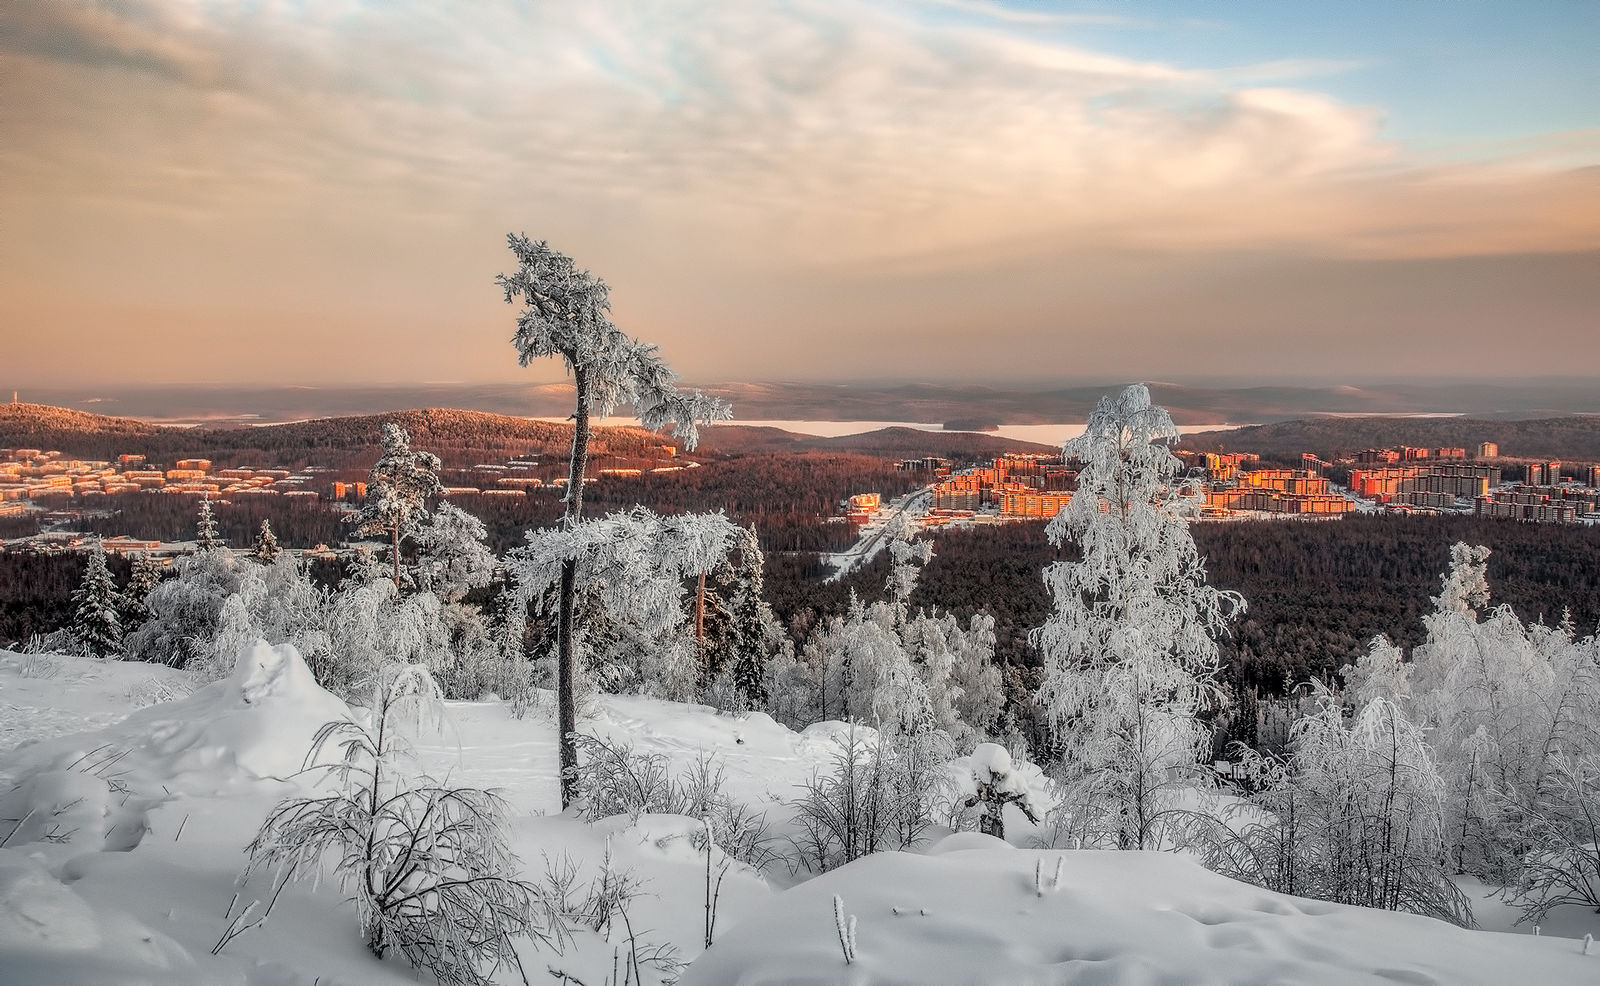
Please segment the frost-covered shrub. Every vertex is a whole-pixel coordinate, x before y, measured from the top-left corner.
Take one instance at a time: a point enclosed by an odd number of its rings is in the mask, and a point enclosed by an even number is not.
[[[1231,877],[1287,893],[1335,902],[1416,913],[1470,926],[1471,905],[1449,877],[1446,869],[1445,784],[1420,727],[1409,721],[1395,703],[1376,697],[1347,722],[1338,696],[1322,688],[1318,694],[1319,710],[1295,724],[1291,760],[1245,755],[1244,762],[1253,793],[1246,801],[1209,820],[1188,813],[1190,844],[1208,866]]]
[[[272,810],[248,848],[250,859],[246,873],[281,871],[286,881],[331,871],[357,907],[364,943],[379,958],[392,948],[445,984],[490,983],[497,969],[517,964],[512,939],[524,933],[545,941],[561,932],[545,921],[535,886],[511,876],[519,865],[506,840],[503,802],[493,792],[438,784],[409,770],[403,727],[438,721],[444,696],[423,667],[387,664],[376,674],[370,726],[350,720],[327,723],[317,734],[305,769],[329,775],[333,793],[284,800]]]
[[[1551,909],[1564,904],[1577,904],[1600,912],[1600,755],[1588,754],[1576,757],[1553,756],[1544,784],[1530,801],[1505,806],[1514,814],[1527,842],[1514,882],[1506,888],[1507,899],[1525,909],[1519,922],[1540,923]]]
[[[1457,543],[1433,611],[1423,619],[1428,634],[1409,662],[1401,662],[1399,651],[1381,640],[1344,674],[1360,701],[1377,696],[1392,700],[1425,729],[1446,783],[1446,828],[1451,866],[1495,882],[1515,883],[1518,868],[1536,845],[1524,818],[1542,815],[1540,803],[1563,764],[1600,752],[1600,639],[1576,640],[1569,620],[1556,627],[1526,625],[1505,605],[1478,615],[1490,597],[1485,573],[1488,549]]]
[[[227,550],[218,548],[180,557],[174,562],[175,576],[156,585],[143,602],[150,615],[145,623],[124,639],[126,658],[184,667],[210,660],[226,600],[239,590],[243,573],[239,565]]]
[[[948,740],[941,733],[915,737],[881,737],[866,729],[852,727],[840,737],[831,772],[814,774],[802,787],[801,797],[789,803],[797,833],[789,837],[796,856],[795,864],[816,872],[829,870],[871,853],[909,849],[921,843],[947,795],[948,778],[940,768],[949,756]]]
[[[644,814],[675,814],[709,821],[715,844],[728,856],[760,869],[772,858],[771,841],[765,815],[727,794],[724,766],[708,755],[701,755],[686,770],[674,775],[664,754],[638,754],[627,744],[612,743],[581,733],[576,737],[579,753],[578,785],[582,816],[592,821],[621,815],[636,818]]]
[[[984,834],[1003,840],[1005,836],[1004,807],[1014,805],[1031,822],[1038,825],[1042,811],[1027,775],[1014,764],[1009,753],[1005,748],[993,743],[983,743],[978,745],[969,759],[970,768],[962,776],[966,807],[982,807],[978,829]]]

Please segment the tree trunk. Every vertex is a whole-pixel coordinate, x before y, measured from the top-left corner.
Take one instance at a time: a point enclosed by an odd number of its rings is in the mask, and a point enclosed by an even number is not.
[[[560,585],[557,669],[558,741],[562,809],[566,809],[577,798],[576,705],[576,673],[574,647],[574,617],[576,593],[577,559],[570,558],[563,562]],[[585,368],[575,367],[576,406],[563,529],[574,530],[581,519],[583,484],[590,434],[588,406],[588,377]]]
[[[397,519],[392,528],[392,549],[393,571],[393,580],[398,594],[400,587],[400,551],[399,522]]]
[[[704,619],[706,588],[706,572],[700,572],[698,579],[698,583],[695,616],[695,634],[697,649],[702,662],[706,662],[704,626]]]

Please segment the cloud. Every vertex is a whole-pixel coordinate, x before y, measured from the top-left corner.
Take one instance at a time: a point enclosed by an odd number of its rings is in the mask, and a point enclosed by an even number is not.
[[[1528,224],[1501,238],[1499,210],[1482,208],[1473,169],[1463,169],[1451,202],[1434,171],[1405,175],[1406,155],[1380,137],[1378,110],[1346,105],[1310,90],[1263,87],[1252,83],[1341,69],[1342,63],[1283,62],[1212,72],[1124,59],[983,24],[925,22],[916,7],[807,0],[779,9],[745,3],[532,5],[107,3],[11,7],[0,36],[11,72],[45,97],[13,112],[26,139],[3,163],[62,196],[84,189],[130,208],[225,209],[247,198],[270,204],[311,194],[362,196],[412,210],[481,208],[558,189],[561,200],[768,242],[780,255],[813,257],[821,246],[849,262],[1052,235],[1194,250],[1241,243],[1366,252],[1385,242],[1406,254],[1474,252],[1529,240]],[[1387,237],[1389,190],[1421,184],[1448,219],[1432,239],[1410,220]],[[1563,188],[1557,173],[1524,174],[1524,190]],[[1571,247],[1574,229],[1556,225],[1545,247]],[[1026,11],[976,5],[1006,26]],[[1328,227],[1306,222],[1334,212],[1342,218]]]
[[[807,333],[828,322],[847,340],[883,325],[885,351],[929,331],[957,334],[952,312],[1048,332],[1064,282],[1056,258],[1166,256],[1165,263],[1112,265],[1070,288],[1088,293],[1132,270],[1152,280],[1110,293],[1122,303],[1200,270],[1217,251],[1369,261],[1600,249],[1600,133],[1553,134],[1532,143],[1416,151],[1384,138],[1382,108],[1346,104],[1304,83],[1339,64],[1292,62],[1213,70],[1107,55],[987,8],[931,17],[929,3],[844,0],[542,3],[319,0],[277,3],[110,0],[102,3],[0,4],[0,255],[0,322],[112,335],[136,324],[145,335],[104,347],[133,363],[159,343],[192,352],[221,328],[292,350],[342,333],[352,352],[400,366],[425,332],[501,319],[491,283],[507,228],[547,237],[617,282],[619,313],[663,345],[756,326]],[[419,373],[467,377],[505,355],[499,329],[429,358]],[[731,348],[701,363],[722,374],[744,357]],[[956,284],[982,304],[947,297]]]

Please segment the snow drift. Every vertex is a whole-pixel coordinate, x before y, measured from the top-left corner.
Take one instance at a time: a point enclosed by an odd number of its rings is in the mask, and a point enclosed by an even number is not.
[[[785,892],[741,918],[685,972],[681,985],[728,983],[1239,983],[1438,983],[1580,982],[1600,980],[1600,955],[1582,955],[1580,942],[1469,931],[1433,919],[1300,899],[1233,882],[1175,854],[1127,851],[1024,851],[1000,847],[999,841],[963,833],[930,855],[892,853],[869,856]],[[832,900],[836,894],[855,921],[855,962],[845,964]]]
[[[14,776],[42,769],[69,769],[97,762],[96,749],[117,757],[106,769],[134,789],[214,791],[238,780],[289,776],[299,770],[316,731],[325,723],[350,716],[347,704],[318,686],[304,660],[291,644],[272,646],[258,640],[242,650],[231,676],[206,686],[183,699],[138,710],[116,725],[19,748],[11,759]]]

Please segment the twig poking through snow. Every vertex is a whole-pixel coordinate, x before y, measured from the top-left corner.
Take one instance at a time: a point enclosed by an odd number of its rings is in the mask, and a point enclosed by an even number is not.
[[[835,921],[842,952],[847,965],[853,963],[856,957],[855,944],[855,915],[850,915],[847,920],[842,899],[837,893],[833,898]]]

